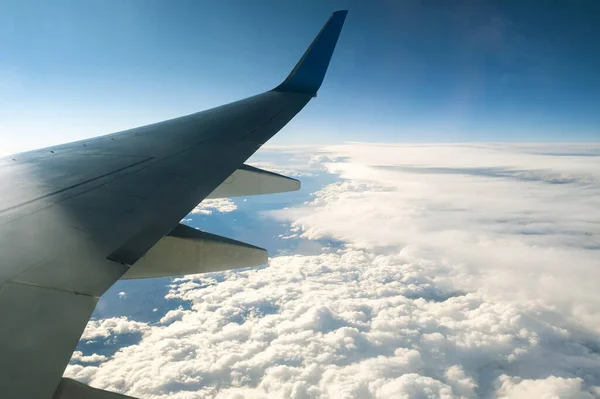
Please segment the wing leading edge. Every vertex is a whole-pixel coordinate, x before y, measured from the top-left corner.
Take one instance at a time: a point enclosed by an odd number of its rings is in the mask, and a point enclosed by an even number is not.
[[[64,387],[57,391],[63,372],[99,297],[155,245],[172,231],[193,207],[211,194],[263,144],[291,120],[310,100],[321,85],[347,12],[335,12],[287,79],[271,91],[220,107],[175,119],[96,138],[15,155],[0,160],[0,286],[0,314],[4,317],[0,327],[0,376],[3,397],[50,398],[55,394],[62,398],[69,397]],[[183,238],[189,242],[217,242],[208,236],[195,239]],[[230,242],[218,245],[238,245]]]

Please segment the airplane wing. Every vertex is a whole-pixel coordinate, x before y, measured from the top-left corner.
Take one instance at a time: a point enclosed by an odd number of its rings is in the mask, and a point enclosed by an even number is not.
[[[333,14],[285,81],[271,91],[209,110],[162,122],[91,139],[19,154],[0,159],[0,343],[0,396],[7,398],[36,398],[121,397],[61,378],[99,297],[120,278],[139,278],[203,272],[264,263],[267,252],[257,247],[201,232],[178,224],[204,198],[288,191],[300,187],[295,180],[243,165],[248,158],[283,127],[315,96],[322,82],[347,13],[339,10]]]

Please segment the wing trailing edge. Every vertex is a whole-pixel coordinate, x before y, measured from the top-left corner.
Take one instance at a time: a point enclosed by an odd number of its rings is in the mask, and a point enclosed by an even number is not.
[[[275,173],[264,170],[244,164],[240,167],[219,186],[213,192],[207,196],[208,199],[215,198],[227,198],[280,193],[295,191],[299,190],[301,186],[300,181]]]
[[[266,250],[249,244],[201,231],[180,223],[176,228],[158,242],[137,262],[123,275],[122,279],[137,279],[166,277],[213,272],[263,265],[268,262],[268,255]]]
[[[52,399],[83,399],[81,398],[90,399],[135,399],[135,398],[128,396],[95,388],[89,386],[69,378],[62,378],[56,391]]]
[[[172,276],[213,272],[263,265],[267,263],[268,255],[266,250],[255,246],[198,230],[180,223],[176,228],[156,243],[141,259],[134,263],[120,279],[136,279],[168,277]],[[300,190],[301,181],[278,174],[243,164],[206,198],[227,198],[288,192]]]

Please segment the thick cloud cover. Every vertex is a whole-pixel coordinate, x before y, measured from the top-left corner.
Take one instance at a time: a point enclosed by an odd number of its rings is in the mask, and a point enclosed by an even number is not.
[[[84,335],[90,339],[134,331],[143,334],[140,343],[123,348],[107,359],[76,353],[65,375],[102,388],[146,398],[228,398],[257,397],[329,398],[544,397],[591,398],[600,396],[600,296],[597,291],[600,272],[600,146],[479,145],[356,145],[306,150],[293,159],[303,159],[307,168],[324,168],[342,178],[314,193],[314,200],[299,207],[270,212],[270,216],[290,224],[291,235],[313,240],[336,239],[344,245],[324,248],[321,254],[274,257],[267,268],[174,279],[168,296],[190,302],[192,307],[171,310],[155,325],[120,318],[92,321]]]

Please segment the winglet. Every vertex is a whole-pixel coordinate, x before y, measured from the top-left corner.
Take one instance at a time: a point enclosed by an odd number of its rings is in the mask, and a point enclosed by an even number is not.
[[[347,14],[347,10],[343,10],[334,12],[294,68],[288,77],[278,86],[272,91],[295,92],[311,94],[316,94],[322,83],[345,19]]]

